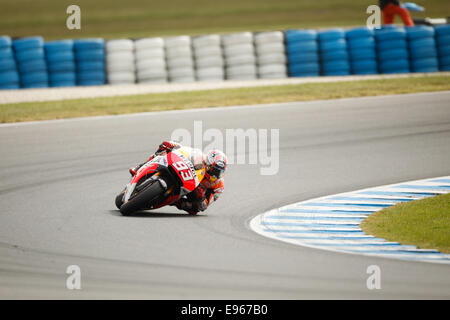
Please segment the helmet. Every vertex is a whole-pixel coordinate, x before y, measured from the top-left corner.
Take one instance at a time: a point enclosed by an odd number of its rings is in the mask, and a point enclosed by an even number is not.
[[[206,161],[206,175],[213,181],[222,177],[226,170],[227,162],[227,158],[225,154],[221,151],[217,150],[212,150],[207,153],[205,163]]]

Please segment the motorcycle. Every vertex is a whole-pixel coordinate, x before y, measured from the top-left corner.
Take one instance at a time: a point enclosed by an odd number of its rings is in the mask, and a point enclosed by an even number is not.
[[[116,197],[115,204],[122,214],[126,216],[140,210],[157,209],[174,203],[182,197],[195,190],[205,176],[205,170],[203,159],[203,153],[199,150],[184,146],[162,155],[157,155],[151,160],[141,166],[122,192]]]

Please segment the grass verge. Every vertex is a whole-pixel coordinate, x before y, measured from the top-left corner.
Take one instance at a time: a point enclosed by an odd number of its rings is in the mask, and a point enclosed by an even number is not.
[[[443,91],[450,90],[450,76],[446,75],[407,78],[319,83],[242,88],[151,94],[98,98],[79,99],[42,102],[6,104],[0,105],[0,123],[31,121],[93,116],[171,110],[254,104],[317,100],[397,94]]]
[[[404,244],[414,245],[423,249],[436,249],[442,252],[450,253],[450,194],[447,194],[407,203],[403,203],[384,209],[369,216],[361,225],[363,231],[368,234],[383,238],[390,241],[395,241]]]
[[[94,0],[41,0],[37,1],[25,0],[1,0],[0,27],[1,33],[18,36],[42,35],[47,40],[60,38],[103,37],[107,38],[134,37],[186,34],[195,35],[216,32],[279,30],[290,28],[311,28],[337,26],[363,26],[369,16],[365,9],[370,5],[377,4],[379,1],[367,0],[323,0],[319,1],[279,0],[231,0],[223,1],[201,0],[130,0],[124,1]],[[430,17],[446,17],[450,12],[450,2],[446,0],[427,0],[422,3],[427,8],[424,13],[413,13],[413,18]],[[81,30],[69,30],[66,26],[66,7],[75,3],[81,7]],[[401,23],[400,18],[396,16],[396,22]]]

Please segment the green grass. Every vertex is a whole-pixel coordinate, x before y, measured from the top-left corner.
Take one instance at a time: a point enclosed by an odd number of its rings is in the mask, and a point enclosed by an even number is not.
[[[364,25],[367,18],[366,9],[368,5],[379,3],[372,0],[250,0],[229,0],[225,1],[203,0],[132,0],[122,1],[100,0],[80,0],[76,1],[60,0],[2,0],[0,6],[0,33],[17,36],[43,35],[46,40],[60,38],[101,37],[108,38],[187,34],[193,35],[216,32],[226,32],[247,30],[254,31],[272,30],[292,28],[308,28]],[[419,2],[426,7],[425,13],[414,13],[412,17],[445,17],[450,15],[450,0],[428,0]],[[80,5],[82,21],[81,30],[67,30],[66,25],[66,8],[71,4]]]
[[[450,76],[446,75],[428,76],[391,79],[302,84],[229,89],[210,90],[125,96],[40,102],[6,104],[0,105],[0,123],[80,117],[103,115],[115,115],[119,114],[182,109],[267,103],[319,100],[352,97],[357,97],[420,92],[428,92],[450,90]]]
[[[364,232],[391,241],[395,241],[404,244],[414,245],[423,249],[436,249],[442,252],[450,253],[450,194],[447,194],[407,203],[403,203],[384,209],[369,216],[361,225]]]

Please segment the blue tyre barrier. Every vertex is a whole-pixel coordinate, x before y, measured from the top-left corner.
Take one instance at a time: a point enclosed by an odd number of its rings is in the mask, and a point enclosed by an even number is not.
[[[352,74],[364,75],[365,74],[377,74],[378,72],[378,65],[376,60],[374,59],[370,59],[372,60],[362,60],[352,61],[351,66],[351,70]]]
[[[83,62],[78,62],[76,65],[77,71],[82,72],[88,72],[92,70],[103,70],[105,69],[105,65],[104,61],[81,61]]]
[[[436,48],[436,43],[434,38],[432,37],[428,37],[430,38],[423,38],[415,40],[410,41],[409,44],[409,48],[412,50],[428,47],[429,48]]]
[[[73,41],[71,40],[56,40],[58,41],[53,41],[47,42],[44,44],[44,48],[47,54],[52,53],[57,53],[63,51],[63,52],[68,51],[72,51],[73,49]]]
[[[317,63],[319,62],[319,58],[317,53],[311,52],[307,52],[305,53],[288,53],[288,58],[289,62],[293,64],[298,63]]]
[[[410,72],[410,67],[409,60],[405,59],[397,59],[399,60],[395,60],[383,61],[379,63],[379,67],[383,74],[384,73],[406,73]]]
[[[438,60],[435,58],[429,58],[425,59],[421,59],[415,60],[411,62],[411,67],[413,72],[433,72],[438,71],[439,67],[438,64]],[[425,71],[425,70],[429,70],[430,71]]]
[[[441,46],[439,46],[438,51],[439,55],[441,56],[445,56],[450,55],[450,43],[449,45]]]
[[[23,86],[23,87],[27,88],[48,87],[48,74],[45,72],[34,72],[30,73],[27,73],[21,74],[21,82]]]
[[[287,48],[288,53],[297,53],[312,52],[316,52],[318,49],[318,45],[317,41],[313,40],[308,40],[306,41],[298,42],[294,42],[288,43]]]
[[[413,40],[417,39],[424,38],[434,37],[435,33],[435,31],[433,27],[427,26],[416,26],[412,27],[406,27],[407,37],[409,40]]]
[[[343,49],[345,50],[338,50],[334,51],[334,50],[322,52],[321,54],[321,58],[324,62],[325,61],[343,60],[347,61],[349,57],[347,50]]]
[[[359,60],[376,59],[376,54],[375,50],[371,49],[360,49],[356,50],[351,50],[349,53],[350,59],[353,60]]]
[[[287,30],[285,33],[287,43],[294,43],[313,40],[316,41],[317,37],[317,32],[314,30]]]
[[[105,58],[105,54],[104,50],[100,49],[94,49],[90,50],[87,50],[77,51],[75,55],[75,59],[78,61],[85,61],[87,60],[92,61],[103,61]]]
[[[34,49],[29,49],[20,51],[16,51],[16,58],[19,63],[20,63],[31,60],[45,59],[45,54],[43,48],[32,48]]]
[[[74,86],[76,85],[76,70],[74,48],[74,41],[70,40],[58,40],[54,41],[46,42],[44,46],[45,50],[49,73],[49,83],[51,87]]]
[[[377,51],[380,51],[389,50],[393,48],[397,48],[395,49],[401,48],[408,49],[408,45],[406,40],[402,39],[403,40],[393,40],[383,41],[379,41],[376,43],[376,47]]]
[[[0,89],[2,90],[19,89],[20,87],[19,83],[17,81],[17,83],[1,84],[0,85]],[[1,74],[0,76],[1,78]]]
[[[437,57],[437,52],[436,48],[428,48],[424,47],[426,48],[417,48],[413,50],[410,50],[410,55],[412,60],[430,57]]]
[[[42,37],[27,37],[29,38],[25,38],[14,40],[13,42],[13,46],[14,50],[19,51],[27,50],[31,49],[42,48],[44,43],[44,41]]]
[[[6,71],[4,72],[0,72],[0,85],[16,84],[16,83],[18,84],[20,80],[19,75],[17,71]]]
[[[318,63],[298,63],[289,66],[289,71],[291,75],[298,76],[318,76],[320,71],[320,68]]]
[[[63,73],[53,73],[49,74],[49,78],[52,84],[56,82],[66,82],[70,81],[74,83],[76,82],[76,77],[75,73],[65,72],[61,72]]]
[[[346,38],[343,29],[332,29],[324,31],[318,33],[320,53],[321,69],[321,75],[345,75],[350,74],[350,65]]]
[[[438,36],[449,35],[450,35],[450,24],[445,25],[437,26],[435,28],[435,31]]]
[[[75,57],[74,53],[71,51],[63,51],[59,52],[51,52],[46,54],[47,61],[50,63],[74,61]]]
[[[319,41],[331,41],[340,39],[345,38],[345,33],[343,29],[337,28],[336,29],[332,29],[324,31],[318,32],[318,37]]]
[[[92,50],[100,49],[104,49],[105,45],[104,40],[100,38],[93,38],[91,39],[80,39],[74,40],[73,44],[75,51]]]
[[[294,77],[319,76],[320,72],[318,51],[319,47],[317,40],[317,32],[314,30],[287,30],[285,33],[286,43],[287,43],[286,47],[288,62],[288,67],[289,75]]]
[[[4,59],[14,59],[14,54],[11,48],[9,47],[3,47],[5,48],[0,48],[0,62]]]
[[[375,37],[377,41],[402,40],[406,40],[406,32],[403,28],[399,28],[393,27],[391,28],[386,28],[380,29],[375,31]]]
[[[383,51],[379,52],[378,56],[382,61],[394,59],[408,59],[408,52],[406,49],[402,48],[398,49],[396,49]]]
[[[26,88],[43,87],[47,87],[48,83],[47,64],[45,59],[44,42],[42,37],[29,37],[15,40],[12,43],[14,50],[17,66],[20,76],[20,80],[21,86]]]
[[[96,39],[88,39],[74,40],[74,45],[76,66],[77,74],[76,72],[77,84],[82,85],[99,85],[104,84],[106,79],[105,68],[105,44],[103,39],[94,38]]]
[[[11,38],[8,36],[0,36],[0,49],[6,48],[10,48],[12,44]]]
[[[7,71],[16,70],[16,63],[14,59],[12,58],[6,58],[0,60],[0,71]]]
[[[369,38],[365,38],[351,39],[347,40],[347,42],[349,50],[362,49],[375,49],[375,41],[373,37],[367,37]]]
[[[436,37],[437,43],[439,45],[450,45],[450,34],[448,35],[444,35]]]
[[[338,39],[336,40],[324,41],[320,41],[319,43],[319,47],[320,51],[325,51],[343,50],[347,50],[347,44],[345,39]]]
[[[361,28],[356,28],[346,31],[345,35],[348,40],[356,39],[361,38],[370,38],[374,36],[374,31],[365,27],[359,27]]]
[[[77,79],[80,81],[97,81],[102,82],[100,81],[105,81],[105,76],[104,72],[98,71],[91,71],[87,72],[77,73]]]
[[[75,72],[76,70],[76,66],[74,62],[75,61],[64,61],[62,62],[57,62],[48,64],[48,69],[50,73],[61,72]]]
[[[31,60],[24,62],[19,65],[19,71],[22,73],[30,73],[39,71],[46,72],[47,68],[47,66],[44,60],[43,59],[39,59],[37,60]]]
[[[328,73],[334,71],[340,71],[349,73],[350,71],[350,64],[346,61],[329,61],[331,62],[326,62],[322,63],[322,67],[324,71],[324,73]]]
[[[440,61],[441,66],[446,66],[450,65],[450,55],[446,56],[444,56],[440,58],[439,63]]]

